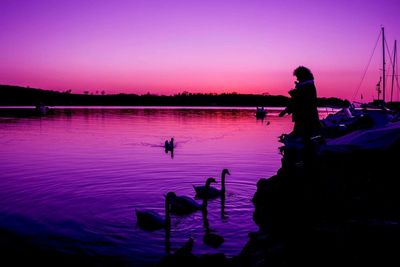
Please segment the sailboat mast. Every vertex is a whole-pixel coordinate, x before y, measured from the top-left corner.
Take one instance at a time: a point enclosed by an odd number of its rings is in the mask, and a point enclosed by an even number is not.
[[[382,86],[383,94],[383,102],[385,102],[385,83],[386,79],[385,72],[385,42],[384,27],[380,28],[382,29],[382,41],[383,57],[383,74],[382,78],[383,82]]]
[[[392,77],[391,94],[391,102],[393,102],[393,93],[394,85],[395,69],[396,64],[397,50],[397,41],[396,39],[394,45],[393,60],[392,73]]]

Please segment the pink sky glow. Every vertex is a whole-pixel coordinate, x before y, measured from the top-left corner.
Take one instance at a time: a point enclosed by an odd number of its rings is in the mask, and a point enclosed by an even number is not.
[[[398,0],[296,1],[292,0],[268,1],[205,0],[201,1],[181,0],[140,0],[110,1],[100,0],[66,1],[38,0],[34,1],[4,0],[0,2],[0,23],[2,27],[0,37],[0,83],[63,91],[69,89],[74,93],[103,90],[107,93],[150,93],[171,95],[182,91],[219,93],[226,92],[251,93],[263,93],[287,95],[287,91],[293,87],[292,70],[301,64],[308,67],[314,72],[319,97],[336,97],[358,100],[362,93],[366,99],[376,98],[375,85],[379,79],[381,66],[381,43],[378,44],[368,72],[357,94],[355,94],[379,34],[381,25],[385,27],[387,43],[391,51],[395,39],[400,37],[400,5]],[[387,55],[387,71],[391,69],[390,60]]]

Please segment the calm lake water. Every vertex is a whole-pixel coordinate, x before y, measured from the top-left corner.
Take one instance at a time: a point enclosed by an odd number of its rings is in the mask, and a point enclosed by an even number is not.
[[[206,246],[202,240],[204,233],[202,213],[198,212],[188,216],[172,216],[172,226],[170,240],[172,251],[180,247],[192,236],[195,241],[193,252],[197,254],[223,252],[229,256],[237,255],[246,243],[248,232],[258,230],[252,219],[253,207],[251,199],[255,192],[258,179],[273,176],[280,167],[280,160],[278,135],[292,131],[290,115],[279,119],[277,112],[271,111],[263,121],[255,118],[254,109],[238,108],[82,108],[66,109],[58,108],[53,114],[41,117],[13,118],[0,118],[0,230],[20,238],[33,246],[69,254],[110,257],[130,266],[152,265],[165,255],[165,234],[163,230],[149,232],[139,229],[136,224],[135,209],[146,208],[164,214],[164,194],[172,190],[179,195],[194,197],[193,185],[203,185],[207,177],[215,177],[219,182],[222,169],[227,167],[232,175],[227,176],[226,187],[225,216],[221,216],[221,199],[211,200],[208,205],[208,218],[210,227],[225,238],[225,242],[217,250]],[[174,137],[176,146],[173,157],[163,149],[164,140]]]

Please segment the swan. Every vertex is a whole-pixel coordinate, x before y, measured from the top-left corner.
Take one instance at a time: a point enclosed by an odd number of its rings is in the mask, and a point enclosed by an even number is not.
[[[173,196],[171,199],[171,213],[179,215],[184,215],[189,214],[202,209],[202,205],[196,202],[196,201],[189,197],[185,196],[178,196],[174,193],[172,191]]]
[[[155,230],[163,228],[169,228],[171,223],[170,214],[170,208],[171,198],[174,196],[170,193],[168,193],[165,198],[165,218],[156,212],[151,210],[141,210],[135,209],[136,213],[137,221],[138,226],[144,230]]]
[[[230,175],[230,173],[228,169],[223,169],[222,173],[221,174],[221,189],[218,189],[214,187],[210,187],[208,193],[209,191],[208,196],[210,198],[214,198],[222,195],[225,194],[225,178],[226,174]],[[200,198],[204,198],[205,196],[206,191],[206,187],[204,186],[193,186],[196,193],[196,197]]]
[[[171,213],[179,215],[186,215],[206,208],[207,204],[206,200],[205,202],[204,200],[202,204],[200,204],[193,199],[189,197],[185,196],[177,196],[174,192],[170,192],[171,200]],[[209,190],[210,188],[211,183],[215,183],[216,182],[214,178],[208,178],[205,185],[205,190]]]

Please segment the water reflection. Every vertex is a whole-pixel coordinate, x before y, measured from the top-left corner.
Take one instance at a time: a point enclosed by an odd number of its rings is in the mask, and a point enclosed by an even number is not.
[[[207,198],[204,198],[203,202],[204,202],[203,206],[205,207],[202,212],[203,220],[204,233],[203,240],[204,244],[213,248],[218,248],[224,241],[224,237],[218,234],[217,234],[215,230],[210,228],[209,219],[208,220]]]
[[[170,226],[165,228],[165,252],[166,254],[170,254],[171,252],[171,242],[170,240],[171,230]]]
[[[227,216],[225,214],[225,194],[221,195],[221,218],[223,219],[227,219]]]

